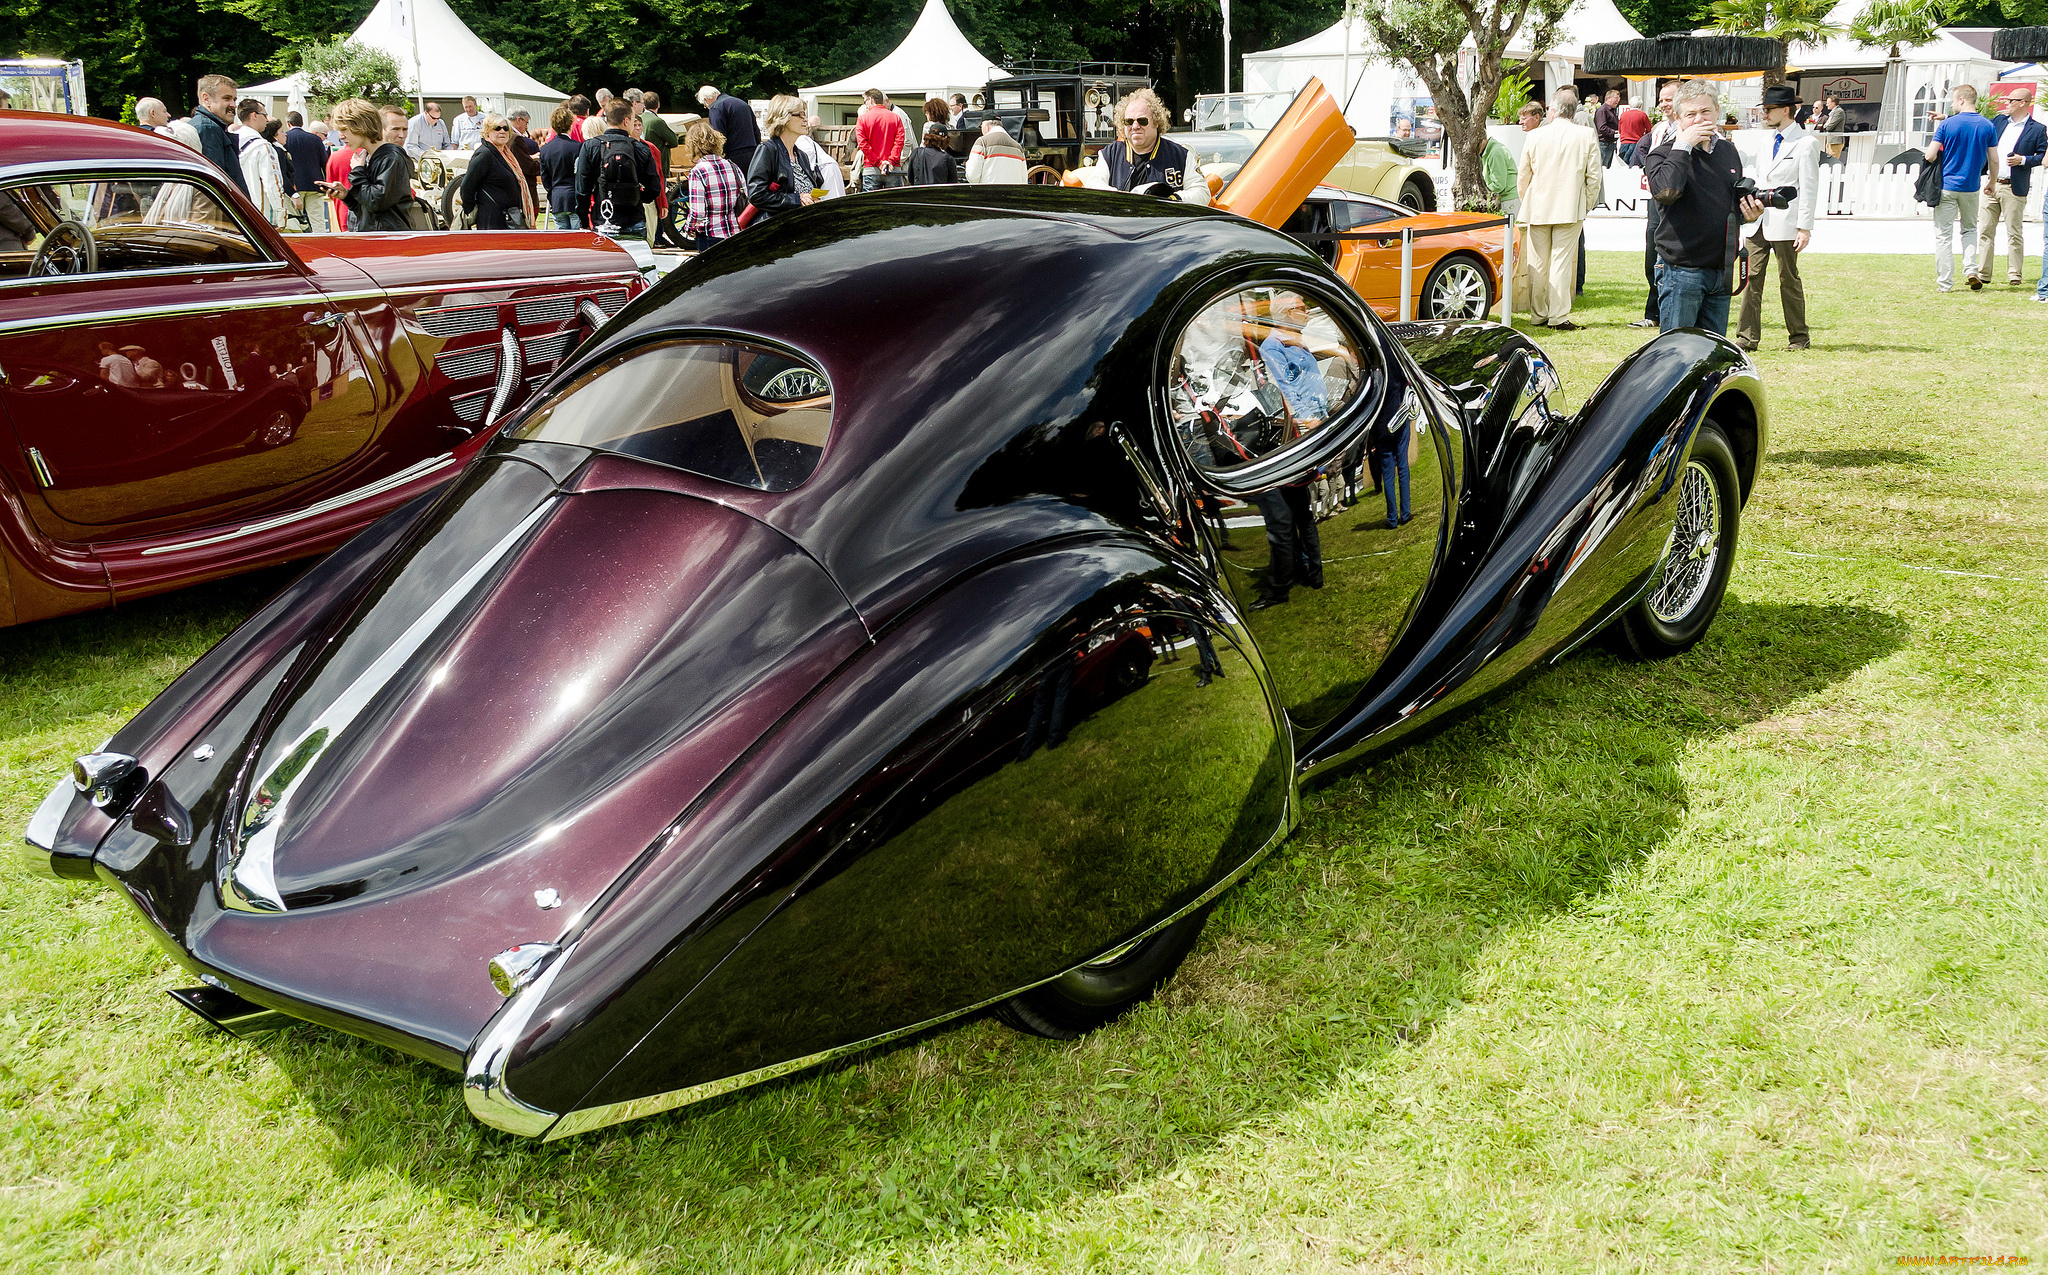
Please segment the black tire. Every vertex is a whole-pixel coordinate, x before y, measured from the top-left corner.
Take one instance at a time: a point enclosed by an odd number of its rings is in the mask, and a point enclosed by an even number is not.
[[[997,1017],[1017,1031],[1058,1040],[1071,1040],[1110,1022],[1151,997],[1182,963],[1203,930],[1210,908],[1204,907],[1123,951],[1073,971],[1003,1002],[995,1011]]]
[[[1459,254],[1442,258],[1429,273],[1422,287],[1417,313],[1421,319],[1483,319],[1491,311],[1495,298],[1490,272],[1484,264],[1472,257]]]
[[[459,202],[459,179],[445,187],[442,194],[440,210],[441,214],[442,228],[446,230],[456,230],[472,228],[468,212]]]
[[[1435,193],[1433,187],[1425,179],[1418,176],[1411,176],[1404,182],[1397,201],[1404,206],[1418,212],[1435,211]]]
[[[1739,479],[1733,450],[1719,426],[1710,422],[1700,428],[1675,491],[1680,505],[1676,523],[1648,590],[1623,615],[1616,629],[1623,649],[1641,659],[1660,659],[1678,655],[1695,645],[1708,629],[1723,600],[1739,535],[1741,508]]]

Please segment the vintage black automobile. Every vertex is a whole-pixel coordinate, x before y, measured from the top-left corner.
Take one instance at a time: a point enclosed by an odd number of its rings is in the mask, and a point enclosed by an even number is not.
[[[1671,655],[1697,641],[1719,606],[1766,431],[1758,374],[1733,344],[1697,330],[1662,335],[1631,356],[1570,415],[1552,410],[1558,382],[1541,350],[1510,329],[1476,322],[1389,328],[1299,242],[1240,217],[1131,195],[1025,187],[920,187],[802,209],[697,257],[629,306],[547,381],[460,478],[331,554],[199,662],[51,793],[27,833],[35,867],[116,887],[200,983],[179,997],[232,1030],[297,1016],[459,1068],[476,1117],[521,1134],[558,1138],[731,1090],[989,1006],[1023,1029],[1061,1038],[1091,1029],[1149,995],[1190,950],[1210,904],[1290,831],[1304,780],[1405,741],[1607,629],[1641,655]],[[1317,473],[1338,473],[1369,447],[1408,460],[1410,517],[1365,499],[1269,561],[1253,507],[1282,518]]]

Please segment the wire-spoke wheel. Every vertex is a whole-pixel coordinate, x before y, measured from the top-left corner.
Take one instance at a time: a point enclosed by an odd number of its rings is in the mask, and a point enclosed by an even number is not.
[[[1701,428],[1677,484],[1674,525],[1646,592],[1625,614],[1618,629],[1626,647],[1637,656],[1661,659],[1687,650],[1701,638],[1719,609],[1731,570],[1739,530],[1740,494],[1733,451],[1719,427],[1711,422]]]
[[[1053,980],[1009,999],[996,1008],[996,1015],[1009,1026],[1026,1033],[1061,1040],[1074,1039],[1113,1020],[1150,997],[1181,964],[1199,936],[1210,909],[1205,906],[1156,933],[1113,950]]]
[[[1490,311],[1492,303],[1492,287],[1486,271],[1470,257],[1454,256],[1441,260],[1425,279],[1418,311],[1422,319],[1482,319]]]

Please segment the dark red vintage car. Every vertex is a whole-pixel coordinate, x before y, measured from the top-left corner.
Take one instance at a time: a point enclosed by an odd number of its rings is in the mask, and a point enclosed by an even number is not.
[[[14,444],[0,448],[0,625],[78,611],[328,551],[383,514],[451,477],[483,444],[488,424],[548,375],[567,351],[646,286],[625,250],[594,234],[573,232],[279,236],[200,155],[148,131],[77,117],[0,112],[0,420]]]

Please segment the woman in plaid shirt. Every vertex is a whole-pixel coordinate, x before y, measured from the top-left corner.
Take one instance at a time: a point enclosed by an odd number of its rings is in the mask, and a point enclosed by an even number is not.
[[[724,136],[703,119],[688,125],[681,144],[691,164],[687,177],[687,211],[681,232],[692,239],[699,253],[737,232],[736,220],[744,195],[744,179],[737,167],[723,157]]]

